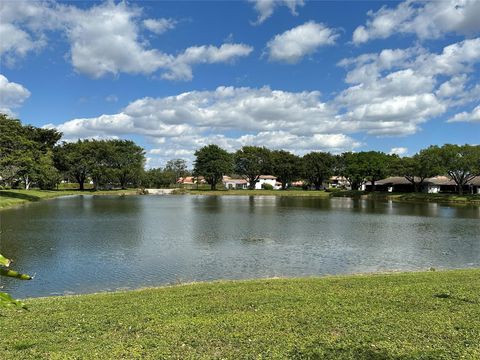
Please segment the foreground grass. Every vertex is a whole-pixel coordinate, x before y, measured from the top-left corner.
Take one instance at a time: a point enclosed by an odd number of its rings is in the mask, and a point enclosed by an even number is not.
[[[61,196],[72,195],[122,195],[135,194],[137,190],[113,190],[99,191],[87,190],[83,191],[75,190],[40,190],[32,189],[30,190],[0,190],[0,209],[14,206],[30,202],[53,198]]]
[[[27,312],[5,312],[1,320],[0,353],[3,359],[158,359],[166,358],[189,359],[414,359],[480,359],[480,270],[458,270],[456,271],[293,279],[282,279],[207,283],[125,292],[31,299],[25,301],[31,310]]]

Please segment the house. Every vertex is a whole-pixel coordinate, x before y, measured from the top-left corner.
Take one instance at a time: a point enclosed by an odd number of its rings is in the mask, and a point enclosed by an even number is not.
[[[331,176],[324,186],[326,188],[330,187],[333,188],[348,188],[350,185],[348,181],[345,177],[341,176]]]
[[[375,191],[396,192],[414,192],[414,185],[403,176],[397,176],[395,177],[389,177],[375,182]],[[373,187],[370,181],[365,183],[365,190],[372,191]],[[415,178],[416,183],[420,181],[419,178]]]
[[[255,185],[255,189],[257,190],[262,189],[264,184],[266,184],[270,185],[276,190],[281,189],[282,185],[280,182],[277,182],[277,178],[275,176],[269,175],[261,175]]]
[[[247,189],[248,187],[248,182],[244,179],[235,179],[228,176],[223,176],[222,181],[223,184],[226,189]]]
[[[453,193],[458,192],[458,186],[449,176],[436,176],[431,178],[425,178],[418,191],[435,194],[436,193]],[[375,187],[377,191],[394,192],[414,192],[414,185],[404,177],[397,176],[399,177],[390,177],[385,179],[379,180],[375,182]],[[465,185],[463,189],[465,193],[480,194],[480,177],[477,176]],[[373,190],[371,182],[366,182],[366,190],[369,191]],[[415,182],[419,183],[420,179],[415,177]]]
[[[206,184],[204,177],[200,176],[198,177],[189,176],[185,177],[181,177],[177,180],[177,184],[190,185],[197,184],[197,182],[201,184]]]

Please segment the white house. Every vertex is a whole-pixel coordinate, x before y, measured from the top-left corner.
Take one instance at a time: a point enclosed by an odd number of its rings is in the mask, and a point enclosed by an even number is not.
[[[275,190],[281,189],[281,183],[279,182],[277,182],[276,177],[271,175],[261,175],[255,185],[255,189],[258,190],[263,188],[262,185],[264,184],[268,184],[272,186]]]

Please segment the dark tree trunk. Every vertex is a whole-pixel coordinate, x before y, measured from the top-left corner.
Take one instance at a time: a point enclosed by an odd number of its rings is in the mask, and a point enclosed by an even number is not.
[[[375,181],[373,178],[371,182],[372,186],[372,192],[375,192],[376,188]]]

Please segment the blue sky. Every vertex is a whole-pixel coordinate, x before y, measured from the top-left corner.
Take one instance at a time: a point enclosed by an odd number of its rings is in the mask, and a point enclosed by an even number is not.
[[[321,1],[235,1],[195,2],[181,1],[103,2],[5,1],[0,2],[0,110],[36,126],[57,127],[69,141],[80,138],[131,138],[146,148],[149,166],[160,166],[173,157],[191,160],[195,149],[213,142],[233,152],[245,144],[285,149],[301,155],[309,151],[358,151],[371,149],[410,155],[431,144],[480,142],[480,0],[452,0],[427,2]]]

